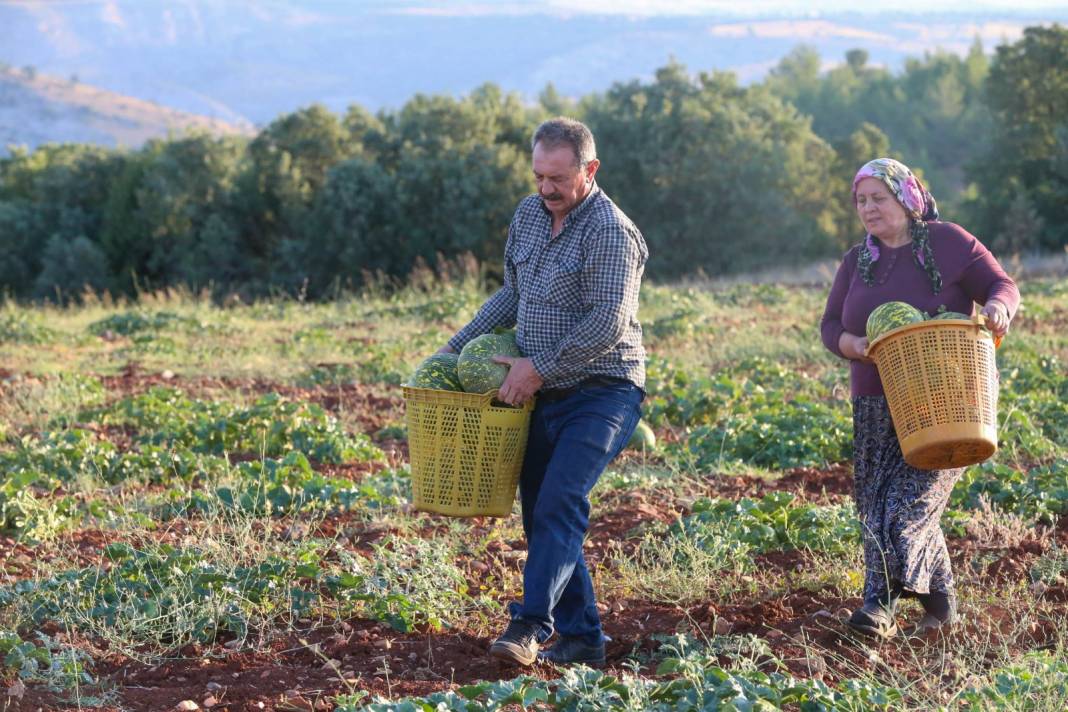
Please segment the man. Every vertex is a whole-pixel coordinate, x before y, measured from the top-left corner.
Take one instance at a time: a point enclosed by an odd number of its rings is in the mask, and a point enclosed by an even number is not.
[[[590,518],[588,494],[609,462],[621,451],[637,425],[645,378],[641,328],[637,318],[639,287],[648,253],[642,234],[594,182],[599,165],[591,131],[578,121],[558,117],[539,125],[532,139],[533,172],[539,192],[522,200],[511,222],[505,253],[504,284],[441,352],[457,352],[470,340],[497,327],[516,326],[516,341],[525,358],[498,357],[511,368],[499,392],[500,400],[517,406],[537,395],[520,482],[523,525],[528,544],[523,601],[510,604],[511,623],[489,649],[491,656],[528,666],[539,657],[557,663],[604,664],[605,645],[590,575],[581,549]],[[556,629],[559,641],[539,655],[539,647]]]

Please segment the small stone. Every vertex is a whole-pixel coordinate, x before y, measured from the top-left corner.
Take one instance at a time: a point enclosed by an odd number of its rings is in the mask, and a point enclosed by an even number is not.
[[[825,674],[827,670],[827,664],[825,659],[819,654],[811,653],[803,659],[810,675],[819,676]]]
[[[24,695],[26,691],[26,688],[24,684],[21,680],[17,680],[7,689],[7,696],[12,698],[21,699]]]
[[[194,712],[200,709],[199,705],[195,702],[191,700],[183,700],[176,705],[174,709],[180,712]]]
[[[1037,597],[1041,597],[1048,590],[1049,586],[1044,582],[1040,580],[1036,580],[1032,585],[1031,588],[1033,595]]]
[[[417,661],[418,657],[417,653],[413,652],[408,655],[408,659],[412,661]]]
[[[715,618],[714,631],[716,635],[728,635],[734,628],[733,623],[723,618]]]
[[[816,618],[834,619],[836,617],[831,612],[825,609],[820,609],[813,614],[813,617]]]
[[[169,369],[165,370],[161,373],[161,378],[165,380],[170,380],[175,377],[175,373]]]
[[[380,648],[387,649],[391,649],[392,645],[392,641],[388,639],[385,638],[375,641],[374,646]]]
[[[201,702],[201,706],[205,708],[205,709],[209,709],[217,705],[218,703],[216,699],[213,695],[209,695]]]
[[[212,691],[212,692],[221,690],[224,686],[219,683],[214,681],[209,681],[206,685],[207,690]]]
[[[778,641],[784,638],[784,634],[778,630],[772,629],[767,632],[764,637],[770,641]]]

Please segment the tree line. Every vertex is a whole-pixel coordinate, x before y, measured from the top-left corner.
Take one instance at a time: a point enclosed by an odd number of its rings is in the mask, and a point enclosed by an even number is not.
[[[399,109],[373,113],[353,104],[343,116],[316,105],[279,117],[250,139],[189,134],[150,142],[138,150],[116,150],[81,144],[47,145],[30,152],[18,149],[0,161],[0,289],[17,298],[66,298],[87,288],[123,293],[174,285],[254,296],[280,289],[320,297],[358,286],[371,274],[403,278],[417,265],[470,254],[497,270],[510,218],[518,199],[534,190],[529,168],[529,136],[539,121],[561,113],[582,119],[593,128],[603,166],[598,181],[641,228],[651,246],[650,277],[661,279],[735,272],[837,255],[863,236],[850,201],[850,181],[857,168],[872,157],[894,155],[918,171],[938,198],[944,219],[963,224],[998,253],[1060,250],[1068,244],[1068,29],[1055,25],[1027,28],[1019,41],[999,46],[989,58],[977,42],[965,57],[940,52],[909,60],[898,74],[869,64],[864,50],[850,50],[842,64],[822,73],[817,52],[802,45],[783,58],[762,82],[743,87],[725,71],[691,74],[677,62],[662,67],[652,80],[620,83],[572,102],[548,86],[533,106],[489,83],[461,98],[417,95]]]

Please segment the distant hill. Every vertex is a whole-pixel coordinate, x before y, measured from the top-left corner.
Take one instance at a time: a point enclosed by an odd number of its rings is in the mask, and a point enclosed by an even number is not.
[[[938,2],[926,13],[900,11],[769,14],[763,2],[748,16],[743,2],[730,12],[664,15],[596,14],[574,10],[580,3],[549,0],[470,1],[459,0],[0,0],[0,62],[63,77],[76,74],[82,81],[123,94],[239,125],[244,121],[263,126],[281,114],[318,101],[338,113],[355,103],[371,110],[397,108],[417,93],[462,95],[488,80],[533,101],[550,81],[563,96],[575,98],[608,88],[613,82],[652,78],[656,69],[675,59],[694,71],[731,70],[744,82],[758,80],[789,51],[803,42],[817,49],[827,64],[840,63],[848,49],[866,48],[870,64],[900,69],[905,58],[940,49],[963,54],[978,37],[988,52],[1003,41],[1016,41],[1026,25],[1068,21],[1068,6],[1038,11],[989,10],[983,2],[966,11],[938,11]],[[584,6],[611,6],[590,0]],[[663,8],[687,5],[664,2]]]
[[[8,145],[24,145],[31,148],[46,142],[80,142],[114,146],[139,146],[148,139],[193,129],[202,130],[218,135],[253,133],[254,129],[248,122],[233,123],[180,111],[78,82],[19,69],[0,68],[0,155],[6,154]]]

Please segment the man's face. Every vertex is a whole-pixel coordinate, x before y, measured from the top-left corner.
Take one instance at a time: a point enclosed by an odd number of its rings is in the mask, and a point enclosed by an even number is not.
[[[557,218],[562,218],[583,200],[590,190],[599,163],[595,158],[584,167],[577,165],[575,154],[571,147],[565,144],[546,148],[540,141],[533,149],[533,171],[539,193],[548,210]]]

